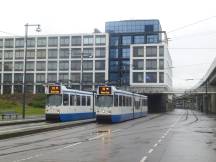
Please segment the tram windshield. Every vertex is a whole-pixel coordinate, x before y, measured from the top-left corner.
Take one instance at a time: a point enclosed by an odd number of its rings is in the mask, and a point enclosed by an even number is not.
[[[106,96],[98,95],[96,99],[96,106],[101,107],[112,107],[113,105],[113,96]]]
[[[62,104],[62,95],[55,95],[51,94],[53,95],[48,95],[47,104],[49,106],[58,106]]]

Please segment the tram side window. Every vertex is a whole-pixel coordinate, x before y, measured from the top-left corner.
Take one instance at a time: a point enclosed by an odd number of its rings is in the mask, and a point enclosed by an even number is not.
[[[73,106],[75,105],[75,96],[74,95],[70,95],[70,105]]]
[[[122,106],[122,97],[124,96],[119,96],[119,106]]]
[[[91,97],[89,96],[87,96],[87,106],[90,106],[91,104]]]
[[[86,96],[82,96],[82,106],[86,106]]]
[[[76,97],[77,101],[76,99],[76,105],[79,106],[80,106],[80,101],[81,99],[79,95],[77,95]]]
[[[125,96],[122,96],[122,106],[125,106]]]
[[[65,106],[69,105],[69,95],[68,94],[64,94],[63,97],[63,105]]]
[[[128,98],[129,97],[125,96],[125,106],[128,106]]]
[[[114,95],[114,106],[118,107],[118,95]]]

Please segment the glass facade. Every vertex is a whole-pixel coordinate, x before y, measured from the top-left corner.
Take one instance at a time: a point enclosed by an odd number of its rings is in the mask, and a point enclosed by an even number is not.
[[[161,32],[160,34],[161,29],[159,20],[128,20],[124,21],[120,21],[106,22],[105,29],[105,31],[109,33],[110,46],[109,49],[109,78],[113,78],[113,76],[116,76],[117,78],[121,78],[121,82],[118,83],[122,84],[120,83],[125,83],[127,86],[129,83],[129,69],[125,72],[124,62],[127,61],[129,62],[131,56],[130,51],[130,45],[133,44],[144,44],[161,43]],[[143,47],[136,47],[138,48],[134,48],[133,57],[144,57],[144,53],[145,51]],[[152,51],[148,52],[151,58],[155,56],[155,51],[153,48]],[[138,66],[137,62],[134,68],[137,69],[143,68],[144,61],[143,64],[139,65]],[[156,54],[157,56],[157,48],[156,50]],[[149,49],[145,49],[147,50],[149,51]],[[118,63],[115,62],[117,61]]]

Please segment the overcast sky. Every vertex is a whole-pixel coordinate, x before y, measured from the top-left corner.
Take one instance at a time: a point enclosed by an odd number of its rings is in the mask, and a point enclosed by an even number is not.
[[[174,88],[189,88],[198,82],[206,72],[216,55],[216,4],[215,0],[1,0],[0,19],[0,31],[11,33],[17,35],[24,35],[24,23],[39,23],[42,27],[42,32],[39,34],[61,34],[84,33],[93,32],[93,28],[97,28],[104,32],[105,22],[108,21],[134,19],[159,19],[163,30],[166,31],[170,39],[169,46],[173,64],[173,84]],[[32,28],[29,32],[31,34],[35,34]],[[0,32],[0,35],[9,35],[4,33]],[[195,79],[192,81],[186,81],[186,79]]]

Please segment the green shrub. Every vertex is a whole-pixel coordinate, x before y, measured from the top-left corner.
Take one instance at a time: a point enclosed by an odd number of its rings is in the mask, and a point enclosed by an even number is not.
[[[29,106],[43,108],[45,108],[46,100],[46,95],[42,94],[38,94],[34,95],[34,96],[32,100],[29,104]]]
[[[11,109],[15,108],[18,104],[14,101],[12,101],[4,99],[0,99],[0,109],[3,109],[1,110],[6,109]]]

